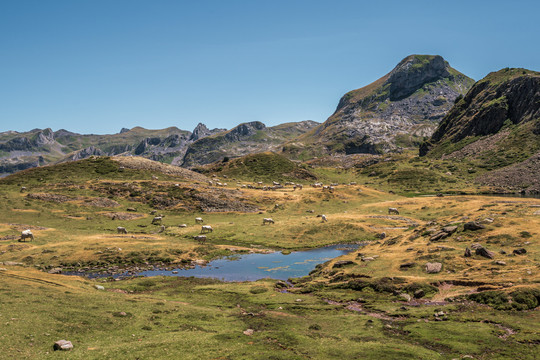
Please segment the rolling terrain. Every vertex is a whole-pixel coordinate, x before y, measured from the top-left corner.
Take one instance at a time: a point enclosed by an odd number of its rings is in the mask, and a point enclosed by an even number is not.
[[[51,345],[58,339],[71,340],[75,348],[66,355],[71,359],[126,358],[170,358],[182,353],[184,358],[295,359],[361,358],[450,359],[471,356],[478,359],[534,358],[538,352],[538,332],[540,199],[472,195],[482,189],[455,174],[455,182],[439,181],[436,186],[444,194],[455,188],[470,191],[470,195],[404,197],[371,182],[378,176],[362,173],[362,169],[299,165],[270,152],[205,166],[203,174],[137,157],[96,157],[22,171],[0,180],[0,300],[3,304],[0,317],[5,329],[0,337],[4,358],[58,358]],[[139,278],[129,276],[119,282],[108,276],[94,280],[62,274],[69,272],[109,275],[152,269],[190,267],[220,257],[255,252],[292,251],[339,243],[366,244],[355,251],[317,266],[308,276],[284,282],[266,279],[255,282],[227,283],[209,279],[166,277]],[[203,245],[192,240],[201,230],[194,217],[201,217],[214,228]],[[435,173],[447,172],[443,160],[420,158],[409,164],[432,166]],[[266,192],[259,183],[271,188],[274,181],[304,184],[302,191],[289,185]],[[34,241],[17,241],[23,229],[32,229]],[[433,192],[430,181],[419,181],[415,191]],[[333,190],[310,186],[316,181],[335,185]],[[162,227],[151,223],[156,214],[163,215]],[[271,217],[276,224],[262,225],[262,218]],[[401,166],[403,160],[379,162]],[[117,233],[117,226],[126,227],[127,234]],[[389,214],[388,208],[397,208],[400,214]],[[319,214],[326,214],[328,221],[323,223]]]

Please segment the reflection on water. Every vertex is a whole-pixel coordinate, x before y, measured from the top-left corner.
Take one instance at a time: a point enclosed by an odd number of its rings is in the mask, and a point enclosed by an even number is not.
[[[309,274],[310,271],[314,269],[317,264],[323,263],[334,258],[348,253],[357,249],[360,245],[345,245],[341,244],[311,250],[291,252],[288,256],[278,252],[266,254],[255,254],[235,255],[234,257],[215,260],[204,266],[197,266],[192,269],[177,269],[168,271],[164,270],[154,271],[145,271],[138,274],[145,276],[155,276],[162,275],[166,276],[201,277],[208,277],[215,278],[226,281],[253,281],[264,278],[269,278],[283,280],[293,277],[301,277]],[[178,272],[174,275],[172,271]]]

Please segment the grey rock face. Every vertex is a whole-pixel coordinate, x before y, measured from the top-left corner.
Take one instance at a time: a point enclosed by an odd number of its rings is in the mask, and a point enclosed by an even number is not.
[[[93,146],[89,147],[81,150],[75,153],[72,158],[73,161],[79,160],[87,158],[91,156],[102,156],[106,155],[104,152],[97,148]]]

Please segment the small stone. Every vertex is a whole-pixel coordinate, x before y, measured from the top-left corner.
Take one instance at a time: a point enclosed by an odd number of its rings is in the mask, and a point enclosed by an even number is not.
[[[505,266],[506,264],[506,262],[502,261],[498,260],[500,261],[496,261],[495,264],[498,265]]]
[[[303,302],[303,300],[301,299],[297,299],[294,301],[299,302]]]
[[[414,297],[418,299],[421,298],[425,296],[425,294],[424,290],[420,289],[414,292]]]
[[[485,226],[477,222],[471,221],[473,222],[468,222],[464,224],[464,229],[467,230],[474,231],[478,230],[485,229]]]
[[[61,274],[62,270],[62,268],[54,268],[50,270],[47,272],[50,274]]]
[[[246,335],[249,336],[253,335],[254,331],[253,329],[248,329],[242,332]]]
[[[466,250],[465,248],[464,257],[471,257],[472,255],[471,251],[467,246]]]
[[[515,249],[513,250],[513,254],[519,255],[527,253],[527,250],[524,248],[518,248],[520,249]]]
[[[404,299],[404,300],[408,302],[411,301],[412,297],[409,294],[405,293],[400,293],[399,296]]]
[[[440,263],[426,263],[425,268],[426,266],[426,272],[429,273],[438,273],[440,272],[442,268],[442,264]]]
[[[119,313],[119,315],[123,317],[127,316],[127,313],[122,311],[122,312]]]
[[[413,262],[406,262],[408,263],[404,263],[400,265],[400,270],[405,270],[415,266],[415,263]]]
[[[55,342],[53,348],[55,351],[58,350],[68,351],[73,349],[73,346],[71,342],[66,340],[60,340]]]

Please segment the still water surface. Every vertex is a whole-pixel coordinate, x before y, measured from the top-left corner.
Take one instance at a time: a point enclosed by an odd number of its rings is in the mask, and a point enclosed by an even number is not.
[[[269,278],[283,280],[293,277],[301,277],[306,275],[318,265],[334,258],[348,253],[357,249],[360,245],[350,244],[339,244],[320,248],[303,251],[296,251],[286,255],[279,252],[264,254],[247,254],[215,260],[210,262],[205,266],[197,266],[193,269],[159,270],[145,271],[137,274],[145,276],[162,276],[203,277],[216,278],[225,281],[253,281],[264,278]],[[172,271],[177,271],[177,274],[173,274]]]

